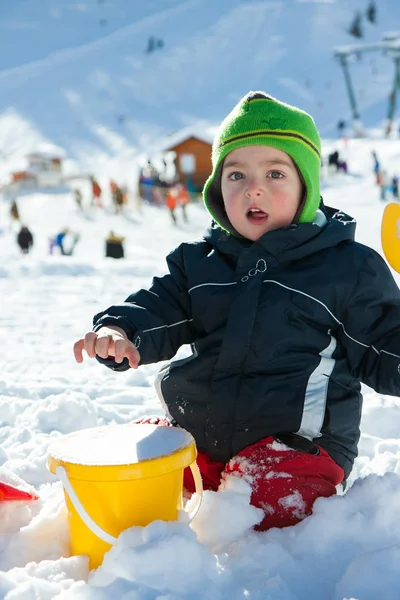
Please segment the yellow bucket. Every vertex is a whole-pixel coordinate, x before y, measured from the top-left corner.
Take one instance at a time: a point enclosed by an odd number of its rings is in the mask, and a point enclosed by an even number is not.
[[[196,459],[197,453],[194,438],[184,429],[143,424],[127,424],[94,428],[77,431],[59,438],[49,447],[48,469],[62,481],[69,515],[72,555],[85,554],[89,556],[90,568],[96,568],[102,563],[104,555],[111,547],[121,532],[135,525],[144,526],[155,520],[178,520],[178,511],[182,508],[183,470],[190,465],[196,485],[197,504],[189,514],[189,522],[196,516],[202,497],[202,482]]]

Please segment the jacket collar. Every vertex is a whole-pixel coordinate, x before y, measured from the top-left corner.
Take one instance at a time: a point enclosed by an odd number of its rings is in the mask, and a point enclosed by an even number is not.
[[[217,223],[213,221],[204,238],[223,254],[238,257],[244,250],[253,249],[257,254],[261,252],[281,261],[297,260],[329,247],[333,247],[346,240],[354,240],[356,222],[352,217],[336,209],[323,206],[322,216],[318,213],[313,223],[293,224],[287,227],[272,231],[265,234],[255,242],[242,238],[236,238],[220,228]]]

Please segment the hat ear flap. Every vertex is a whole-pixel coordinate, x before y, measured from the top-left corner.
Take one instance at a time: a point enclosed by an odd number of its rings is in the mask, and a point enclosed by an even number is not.
[[[222,192],[221,179],[222,175],[223,163],[223,159],[218,166],[212,179],[203,192],[204,200],[206,207],[216,222],[225,230],[237,237],[243,237],[232,225],[227,215],[225,208]]]
[[[299,222],[300,217],[304,209],[307,199],[307,187],[300,169],[295,161],[293,161],[294,165],[296,169],[301,182],[302,188],[302,193],[300,202],[297,210],[293,219],[293,224],[298,224]]]

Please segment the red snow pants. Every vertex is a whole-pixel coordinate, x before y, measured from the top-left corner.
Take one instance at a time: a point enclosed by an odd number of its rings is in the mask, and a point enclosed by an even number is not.
[[[248,446],[231,459],[228,464],[212,461],[206,453],[200,450],[198,452],[197,461],[202,477],[204,489],[216,491],[221,483],[229,476],[243,477],[252,487],[251,504],[263,510],[265,515],[263,519],[254,529],[262,531],[275,527],[281,528],[293,525],[311,514],[314,501],[319,497],[330,497],[336,493],[336,486],[344,479],[344,471],[334,461],[323,448],[319,447],[319,455],[307,453],[291,449],[275,441],[273,437],[267,437],[252,445]],[[196,490],[190,468],[184,470],[184,486],[191,494]]]

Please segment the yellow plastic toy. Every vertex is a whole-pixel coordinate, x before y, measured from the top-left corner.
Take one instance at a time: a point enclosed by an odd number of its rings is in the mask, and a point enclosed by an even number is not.
[[[183,470],[190,465],[196,485],[197,504],[189,514],[189,522],[196,516],[202,497],[202,480],[196,461],[197,453],[194,438],[184,429],[143,424],[114,425],[78,431],[58,438],[49,448],[48,469],[62,481],[69,515],[72,555],[88,554],[91,569],[100,566],[105,555],[122,531],[135,525],[144,526],[155,520],[178,520],[178,511],[182,508]]]
[[[388,262],[393,269],[399,273],[400,273],[400,204],[396,203],[389,203],[384,210],[381,227],[381,241],[384,254]]]

